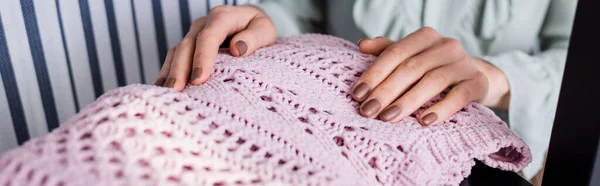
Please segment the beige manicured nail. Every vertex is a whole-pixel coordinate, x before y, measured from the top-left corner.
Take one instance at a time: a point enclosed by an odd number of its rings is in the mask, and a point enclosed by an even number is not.
[[[383,111],[380,115],[380,119],[384,121],[388,121],[392,120],[392,119],[400,114],[401,110],[399,106],[395,105],[394,105],[390,107],[389,107]]]
[[[362,82],[364,83],[360,83],[352,92],[352,94],[356,100],[360,101],[364,99],[368,94],[370,92],[370,88],[369,84]]]
[[[431,113],[430,113],[426,115],[422,118],[422,120],[425,125],[429,125],[436,121],[437,119],[437,114],[433,112]]]
[[[248,48],[247,44],[242,40],[235,42],[235,45],[238,50],[240,56],[243,56],[246,52]]]
[[[190,83],[197,79],[199,79],[201,76],[201,71],[200,67],[195,67],[192,72],[190,80]]]
[[[360,108],[360,110],[363,116],[368,117],[369,117],[378,112],[381,107],[381,106],[380,102],[376,99],[371,99]]]
[[[164,84],[165,80],[165,78],[160,78],[156,80],[155,83],[156,86],[162,86]]]
[[[167,79],[164,85],[166,87],[172,88],[174,87],[175,79],[176,78],[170,78],[172,77],[168,78]]]

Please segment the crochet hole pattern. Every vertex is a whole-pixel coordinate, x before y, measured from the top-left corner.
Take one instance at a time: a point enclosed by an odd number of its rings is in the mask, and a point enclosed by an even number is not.
[[[0,185],[210,185],[457,185],[469,174],[476,158],[490,166],[504,170],[519,171],[531,161],[529,149],[492,111],[476,103],[470,104],[438,126],[424,127],[417,123],[417,118],[424,110],[443,98],[447,90],[398,123],[388,123],[358,115],[358,104],[349,94],[352,85],[376,57],[360,53],[354,44],[336,37],[316,34],[306,34],[287,38],[280,38],[274,45],[259,49],[249,57],[233,57],[225,50],[220,51],[211,78],[201,86],[187,86],[182,93],[171,89],[149,85],[131,85],[108,91],[58,128],[47,135],[34,139],[0,156]]]

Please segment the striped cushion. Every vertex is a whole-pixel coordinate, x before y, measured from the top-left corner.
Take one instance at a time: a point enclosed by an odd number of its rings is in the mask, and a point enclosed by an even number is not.
[[[258,0],[33,0],[1,0],[0,8],[0,153],[21,144],[31,138],[43,135],[68,119],[107,90],[133,83],[153,83],[168,49],[177,44],[189,28],[191,21],[206,14],[210,8],[224,4],[234,5],[259,3]]]

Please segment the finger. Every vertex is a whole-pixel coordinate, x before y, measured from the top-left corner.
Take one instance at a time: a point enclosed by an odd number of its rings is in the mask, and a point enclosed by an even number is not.
[[[378,55],[385,50],[385,49],[393,44],[393,41],[385,37],[381,36],[380,36],[373,39],[367,39],[369,38],[362,39],[358,42],[359,48],[362,53],[365,53],[374,55]]]
[[[220,45],[228,36],[245,29],[249,22],[253,18],[259,13],[255,8],[247,6],[239,6],[235,7],[227,6],[220,6],[212,9],[209,15],[205,26],[198,34],[196,40],[196,45],[193,57],[193,70],[192,84],[197,85],[206,81],[209,77],[212,71]]]
[[[265,16],[261,16],[254,19],[249,23],[248,27],[235,35],[232,39],[230,44],[231,54],[234,56],[246,56],[252,54],[256,49],[273,44],[276,40],[276,33],[275,28],[272,22],[269,17]]]
[[[169,87],[177,90],[178,91],[182,91],[187,83],[190,76],[191,68],[193,61],[194,50],[196,46],[195,40],[197,35],[200,30],[204,27],[206,18],[200,18],[194,22],[190,30],[178,45],[172,60],[168,79],[172,79],[173,83]]]
[[[405,60],[417,54],[430,47],[440,40],[441,36],[433,29],[428,27],[424,27],[415,32],[408,35],[408,36],[385,49],[373,63],[361,76],[356,82],[352,89],[352,95],[355,100],[360,101],[365,100],[373,88],[378,85],[401,63]]]
[[[408,91],[396,100],[379,115],[379,118],[384,121],[396,122],[410,114],[439,94],[445,89],[452,85],[468,78],[468,73],[456,73],[460,71],[463,65],[454,64],[456,65],[449,65],[438,68],[429,72]]]
[[[167,53],[167,57],[166,55],[165,60],[156,80],[155,83],[156,86],[164,86],[164,85],[169,74],[169,73],[171,66],[171,62],[175,52],[176,48],[177,47],[172,47]]]
[[[205,17],[199,18],[194,21],[190,27],[190,29],[186,34],[184,37],[185,38],[190,38],[195,40],[195,39],[200,31],[205,27],[207,19],[206,15]]]
[[[420,123],[423,125],[436,125],[444,121],[451,116],[456,113],[463,108],[468,104],[475,101],[481,100],[486,95],[488,87],[487,80],[484,75],[479,75],[479,78],[470,79],[460,83],[451,89],[450,91],[443,99],[427,109],[420,115]]]
[[[450,39],[443,39],[442,41],[423,52],[403,62],[390,74],[385,76],[385,80],[377,85],[367,97],[365,100],[373,102],[377,101],[381,107],[378,108],[369,106],[366,102],[361,105],[361,114],[366,117],[375,117],[380,110],[388,106],[393,101],[397,99],[401,95],[405,94],[413,86],[426,74],[433,70],[450,63],[454,61],[463,62],[459,65],[469,64],[467,63],[468,58],[457,41]],[[456,71],[464,71],[464,69],[457,68],[446,72],[449,74],[461,74]],[[436,76],[447,76],[445,75],[439,75],[432,73]]]

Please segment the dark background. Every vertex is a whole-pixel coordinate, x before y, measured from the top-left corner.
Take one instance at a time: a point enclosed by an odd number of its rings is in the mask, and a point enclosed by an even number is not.
[[[595,0],[579,0],[576,12],[564,74],[554,123],[542,185],[546,186],[551,185],[600,185],[600,161],[595,161],[600,157],[597,157],[600,131],[600,96],[599,86],[600,82],[600,32],[599,22],[600,2]]]

